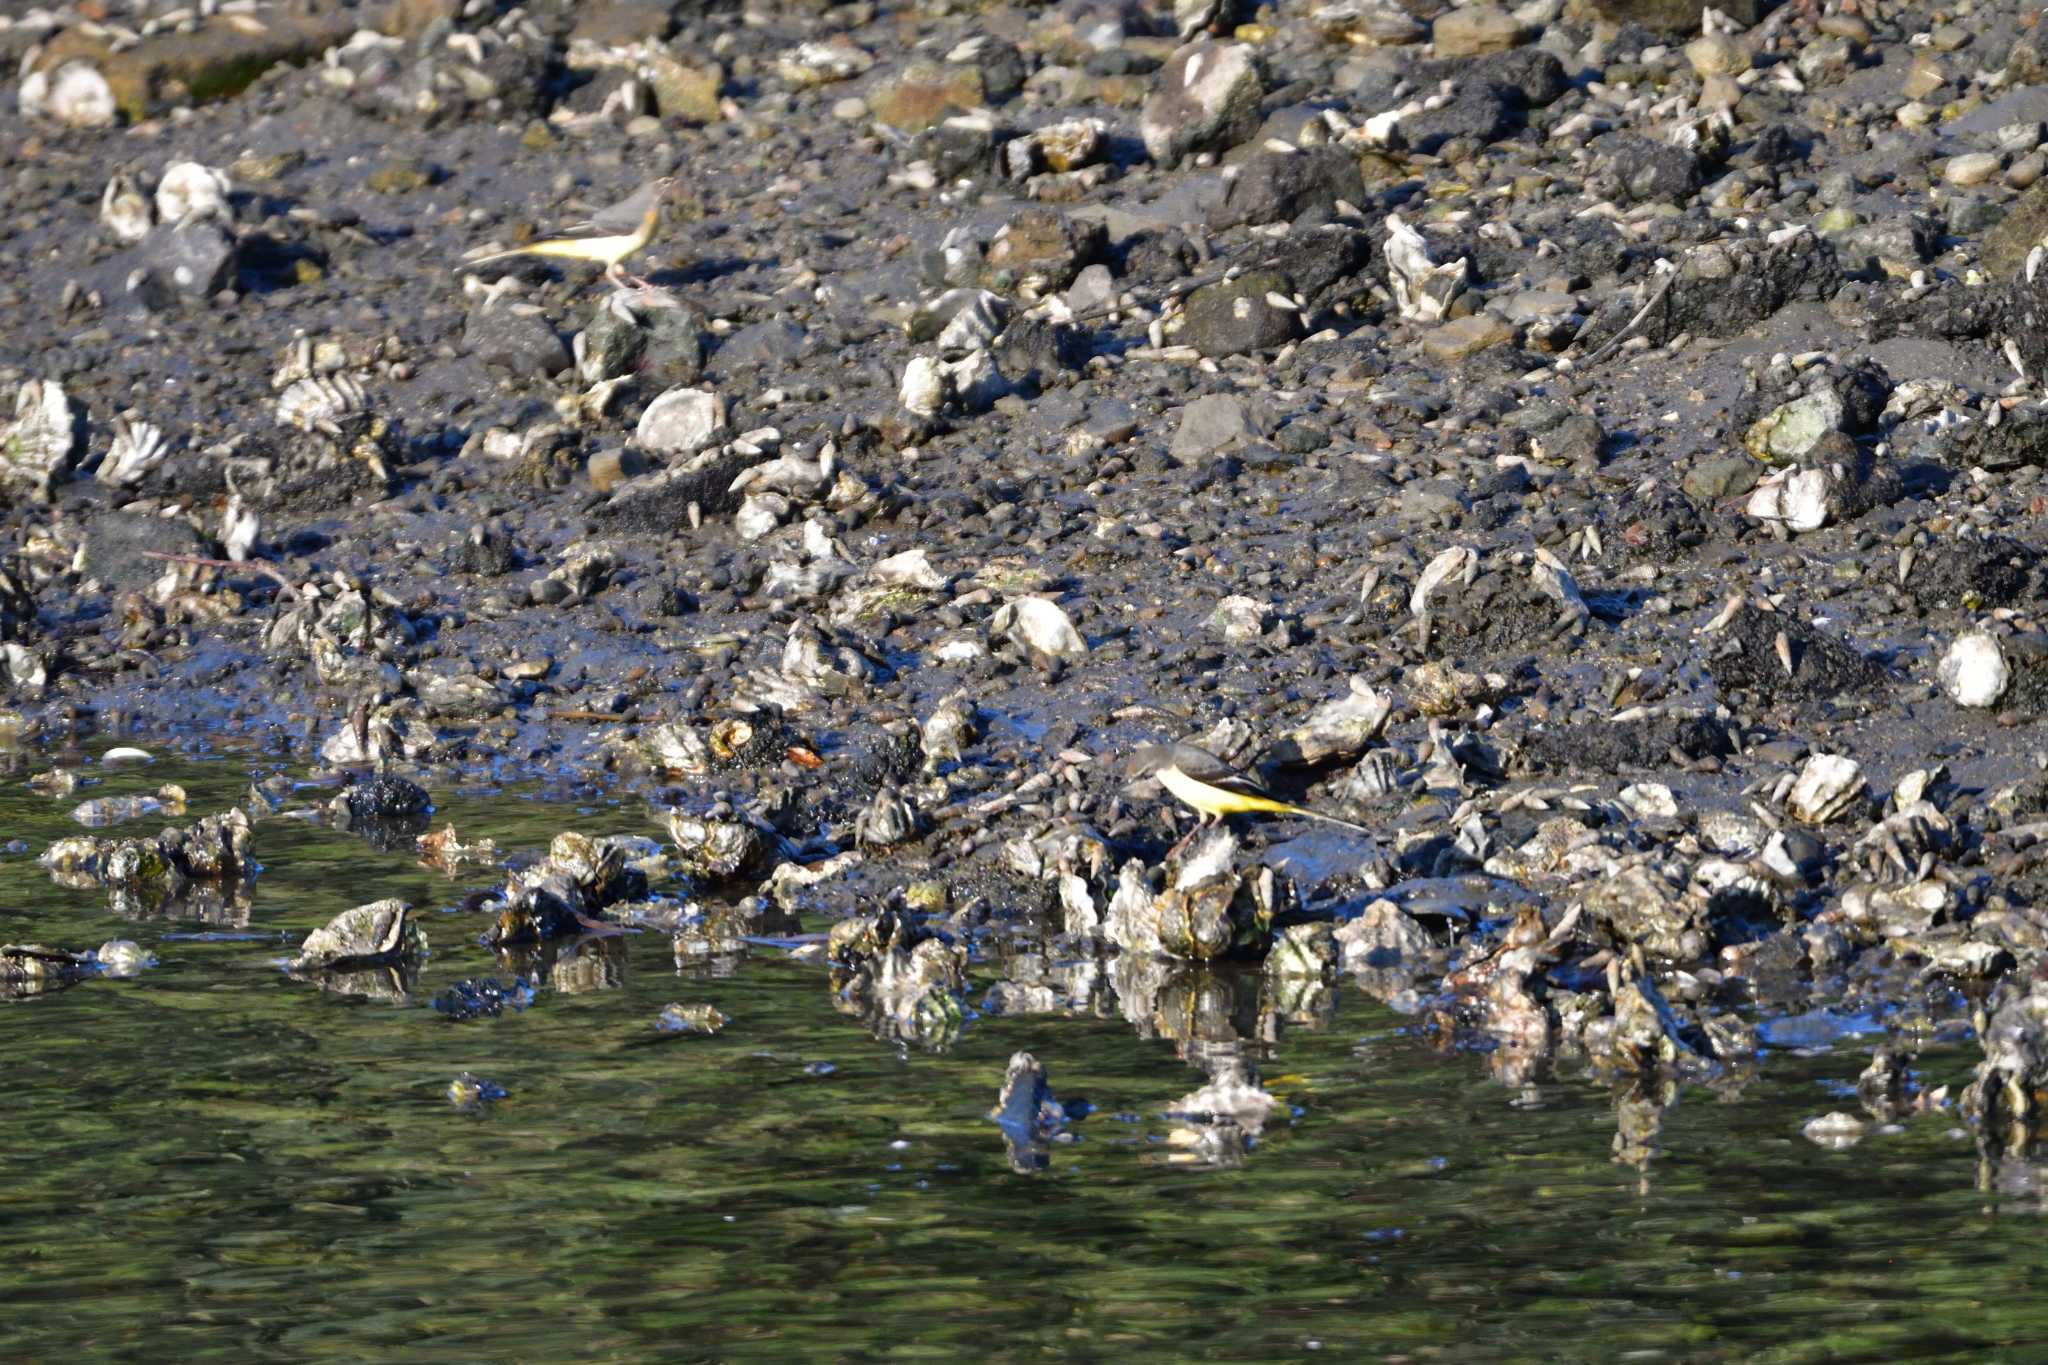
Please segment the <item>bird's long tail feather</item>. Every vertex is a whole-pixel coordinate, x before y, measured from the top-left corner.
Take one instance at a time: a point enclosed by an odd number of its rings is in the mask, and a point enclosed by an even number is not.
[[[1245,809],[1267,813],[1303,816],[1333,824],[1362,833],[1372,833],[1368,828],[1350,821],[1297,805],[1263,798],[1244,796]]]

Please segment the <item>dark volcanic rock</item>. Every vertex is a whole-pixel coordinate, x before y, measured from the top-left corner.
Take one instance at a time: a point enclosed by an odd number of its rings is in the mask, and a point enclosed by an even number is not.
[[[145,273],[131,288],[147,308],[160,309],[174,306],[178,301],[209,298],[229,285],[233,281],[237,258],[234,238],[216,222],[201,219],[156,227],[136,250],[137,269]]]
[[[1835,636],[1809,624],[1803,614],[1790,608],[1769,612],[1746,602],[1716,637],[1709,637],[1706,665],[1717,686],[1725,692],[1743,692],[1766,704],[1789,700],[1815,700],[1881,691],[1890,686],[1890,675],[1882,665],[1856,651]],[[1776,641],[1783,634],[1791,661],[1789,673]]]
[[[594,516],[630,529],[663,534],[689,531],[688,509],[694,502],[703,516],[727,514],[739,506],[740,496],[730,491],[730,484],[751,462],[741,456],[717,460],[699,468],[680,467],[633,478],[618,486],[607,500],[595,509]]]
[[[463,336],[463,348],[485,364],[516,379],[529,380],[551,377],[569,368],[572,358],[568,347],[546,318],[537,312],[502,304],[475,310],[469,316]]]
[[[1210,212],[1210,225],[1220,229],[1239,225],[1306,220],[1310,222],[1328,221],[1339,199],[1356,206],[1365,201],[1365,188],[1354,158],[1334,148],[1320,147],[1304,151],[1263,153],[1240,166],[1226,188],[1223,200]]]
[[[1154,93],[1144,106],[1139,123],[1139,133],[1153,162],[1170,166],[1191,152],[1224,149],[1249,137],[1258,126],[1264,87],[1255,56],[1248,46],[1199,40],[1177,50],[1160,70]]]
[[[1438,108],[1423,111],[1402,120],[1399,126],[1401,137],[1414,150],[1433,155],[1452,139],[1467,139],[1485,145],[1511,136],[1523,127],[1526,102],[1517,88],[1493,80],[1464,80],[1456,86],[1450,99]]]
[[[1657,202],[1678,205],[1684,203],[1700,186],[1700,169],[1696,155],[1685,149],[1634,135],[1612,134],[1599,141],[1597,168],[1588,186],[1593,192],[1629,201]]]
[[[680,302],[656,305],[637,301],[617,307],[608,300],[597,308],[584,330],[583,374],[594,381],[633,373],[651,393],[691,385],[701,377],[705,365],[704,320],[698,309]]]
[[[1254,270],[1233,280],[1208,285],[1190,294],[1185,302],[1185,324],[1178,338],[1207,357],[1241,354],[1284,344],[1300,335],[1300,313],[1292,308],[1276,306],[1268,296],[1288,296],[1291,282],[1276,270]]]
[[[1616,771],[1667,768],[1676,755],[1692,761],[1711,756],[1722,757],[1735,753],[1735,745],[1726,727],[1709,717],[1664,715],[1617,723],[1608,722],[1551,729],[1534,736],[1525,747],[1524,756],[1535,769],[1554,772]]]
[[[1919,552],[1905,585],[1907,592],[1924,608],[1978,611],[2039,601],[2043,590],[2040,556],[2034,548],[2009,536],[1992,535],[1966,538],[1945,538]]]

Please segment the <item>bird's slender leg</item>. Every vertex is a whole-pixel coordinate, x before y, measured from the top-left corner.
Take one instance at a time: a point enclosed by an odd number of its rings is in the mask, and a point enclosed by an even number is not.
[[[623,260],[607,268],[606,275],[617,288],[624,290],[629,287],[639,289],[650,289],[654,287],[646,278],[625,273]]]

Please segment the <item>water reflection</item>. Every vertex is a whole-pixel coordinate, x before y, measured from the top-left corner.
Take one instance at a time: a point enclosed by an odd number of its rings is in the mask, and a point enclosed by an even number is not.
[[[1652,1057],[1625,1072],[1597,1067],[1569,985],[1540,979],[1543,940],[1515,943],[1511,912],[1463,940],[1457,992],[1424,998],[1451,950],[1382,911],[1327,931],[1295,925],[1263,964],[1180,965],[1022,933],[978,945],[910,915],[852,930],[755,903],[616,902],[612,929],[491,950],[477,940],[494,916],[460,908],[468,884],[512,881],[484,868],[462,880],[323,826],[261,816],[252,839],[266,870],[196,913],[123,920],[100,889],[66,889],[24,859],[5,864],[7,940],[71,948],[130,934],[164,961],[132,980],[99,979],[0,1011],[10,1063],[8,1211],[0,1251],[13,1354],[231,1353],[257,1341],[277,1357],[362,1359],[436,1345],[474,1355],[656,1357],[682,1339],[703,1357],[880,1358],[909,1345],[961,1355],[1273,1359],[1320,1347],[1344,1358],[1759,1358],[2036,1357],[2041,1337],[2027,1316],[2045,1187],[2031,1128],[1995,1115],[1975,1145],[1941,1104],[1982,1059],[1939,990],[1913,1019],[1857,1014],[1882,1035],[1802,1037],[1748,1069]],[[433,948],[421,966],[292,983],[276,962],[337,912],[387,896],[417,906]],[[660,835],[659,817],[632,804],[590,809],[434,792],[443,815],[526,866],[564,830]],[[251,774],[240,761],[108,778],[109,795],[178,780],[201,813],[240,798]],[[8,828],[40,846],[64,831],[65,806],[19,788],[0,796]],[[1838,1106],[1872,1120],[1855,1153],[1800,1140],[1802,1123]],[[730,1017],[723,1030],[659,1043],[652,1022],[676,998]]]

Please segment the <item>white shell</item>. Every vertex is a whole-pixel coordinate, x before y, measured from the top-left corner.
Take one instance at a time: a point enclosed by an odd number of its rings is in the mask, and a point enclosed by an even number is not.
[[[1942,687],[1956,704],[1967,707],[1986,707],[1994,705],[2005,692],[2010,682],[2011,671],[1997,638],[1988,631],[1971,629],[1958,636],[1938,665],[1938,676]]]
[[[41,489],[58,480],[67,470],[77,451],[77,432],[73,406],[61,385],[51,380],[29,380],[17,392],[14,421],[0,430],[0,460],[10,476],[32,478]]]
[[[1388,235],[1383,249],[1389,270],[1389,280],[1401,317],[1415,321],[1436,321],[1444,318],[1453,299],[1462,291],[1467,279],[1467,260],[1463,257],[1441,266],[1433,263],[1421,234],[1401,220],[1398,214],[1390,214],[1386,221]]]
[[[848,44],[817,42],[805,42],[776,60],[776,72],[787,83],[801,87],[819,85],[845,80],[862,74],[874,65],[876,58],[861,49]]]
[[[1436,588],[1454,577],[1469,585],[1478,577],[1479,557],[1476,551],[1468,547],[1455,546],[1441,552],[1431,560],[1419,576],[1410,598],[1410,612],[1417,617],[1427,616],[1428,599]]]
[[[43,72],[32,73],[22,80],[18,94],[18,106],[22,114],[30,117],[47,116],[74,127],[101,127],[113,125],[118,109],[110,84],[97,68],[84,60],[68,63],[53,75]]]
[[[959,307],[936,339],[941,355],[953,355],[985,348],[991,344],[1002,329],[1008,305],[1001,297],[985,290],[980,290]]]
[[[235,562],[244,562],[251,556],[260,532],[260,517],[253,508],[245,506],[239,497],[231,497],[224,512],[220,537],[228,559]]]
[[[1010,600],[991,618],[994,632],[1005,635],[1015,644],[1035,654],[1046,656],[1079,658],[1086,654],[1088,645],[1063,609],[1049,599],[1027,596]]]
[[[1760,520],[1780,522],[1793,532],[1810,532],[1825,526],[1831,517],[1838,481],[1834,471],[1826,468],[1795,469],[1789,468],[1774,472],[1758,484],[1746,506],[1747,514]]]
[[[691,455],[713,444],[725,428],[726,412],[722,397],[711,391],[677,387],[660,394],[645,409],[636,428],[636,440],[646,449],[662,453]]]
[[[228,216],[227,196],[232,191],[232,182],[225,173],[195,162],[177,162],[167,168],[156,189],[155,199],[158,216],[167,223],[175,223],[193,215],[224,218]]]
[[[126,175],[118,172],[105,185],[100,204],[100,222],[118,239],[125,242],[137,241],[147,234],[154,224],[154,214],[149,200],[140,193]]]
[[[275,417],[278,424],[309,431],[330,428],[342,418],[364,410],[367,406],[367,395],[361,383],[347,374],[298,380],[288,386],[280,396],[275,409]]]
[[[1786,805],[1788,813],[1805,824],[1825,824],[1848,812],[1860,801],[1868,798],[1868,787],[1859,764],[1845,756],[1816,754],[1807,759],[1789,793]]]
[[[170,447],[162,431],[150,423],[132,423],[117,419],[115,438],[94,476],[98,483],[115,487],[133,487],[167,458]]]

